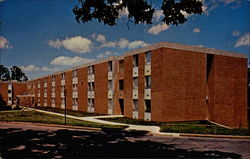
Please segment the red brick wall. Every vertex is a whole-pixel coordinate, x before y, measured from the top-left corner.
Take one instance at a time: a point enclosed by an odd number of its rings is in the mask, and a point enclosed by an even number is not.
[[[124,58],[124,112],[125,116],[130,117],[132,117],[133,107],[133,98],[132,100],[133,86],[133,56],[129,56]]]
[[[0,95],[2,96],[2,100],[7,104],[8,100],[8,82],[4,82],[0,81]]]
[[[72,71],[69,71],[65,73],[65,87],[67,90],[66,105],[67,103],[66,108],[67,109],[73,110],[72,109],[72,103],[73,105],[72,100]]]
[[[108,113],[108,62],[104,62],[106,63],[97,64],[93,67],[95,67],[95,77],[94,81],[95,85],[95,98],[94,96],[95,102],[95,113],[106,114]]]
[[[206,68],[206,54],[202,53],[195,53],[187,51],[176,50],[172,49],[164,49],[162,61],[162,66],[163,71],[162,75],[163,101],[163,121],[179,121],[198,120],[202,120],[206,118],[206,113],[207,109],[205,97],[206,97],[206,76],[205,72]]]
[[[152,82],[151,87],[151,119],[154,121],[162,121],[163,119],[163,111],[162,106],[163,108],[163,103],[164,85],[163,85],[165,81],[163,79],[163,62],[162,64],[163,59],[164,49],[159,49],[151,51],[151,77]]]
[[[248,127],[247,118],[247,63],[247,59],[230,57],[215,55],[213,65],[213,72],[209,80],[211,88],[209,88],[210,92],[209,106],[210,120],[214,121],[218,123],[233,127]]]
[[[52,76],[48,76],[47,79],[47,103],[48,107],[51,107],[52,98],[51,96],[52,92],[51,94],[52,90],[52,83],[51,85],[52,81]]]
[[[60,74],[56,74],[55,77],[55,107],[57,108],[61,108],[61,74],[59,73]]]
[[[113,75],[114,79],[113,77],[114,83],[114,90],[113,88],[114,92],[113,91],[114,95],[114,106],[113,104],[114,108],[113,113],[116,115],[120,115],[121,113],[121,111],[119,101],[119,92],[120,94],[119,87],[119,81],[120,79],[124,79],[124,73],[119,71],[119,60],[115,60],[113,64],[114,64],[114,68],[113,72],[114,76]]]
[[[145,84],[144,78],[145,78],[144,70],[145,64],[145,55],[144,53],[140,53],[139,56],[138,75],[138,118],[144,120],[145,106],[144,96]]]
[[[81,111],[87,112],[87,68],[82,68],[78,69],[78,110]]]

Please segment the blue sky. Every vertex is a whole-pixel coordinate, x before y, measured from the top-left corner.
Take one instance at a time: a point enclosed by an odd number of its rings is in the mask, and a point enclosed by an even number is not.
[[[0,0],[0,41],[1,63],[8,67],[13,65],[20,66],[30,78],[34,78],[46,74],[110,56],[121,55],[130,50],[163,41],[186,44],[235,52],[243,53],[249,56],[250,50],[250,35],[249,31],[250,25],[250,0],[206,0],[203,7],[204,15],[187,15],[188,21],[182,25],[174,26],[168,26],[161,23],[162,14],[160,10],[157,10],[154,16],[154,22],[151,26],[142,24],[136,25],[129,23],[129,30],[127,26],[126,10],[121,12],[121,17],[116,26],[110,27],[96,21],[78,24],[75,20],[72,11],[73,6],[77,3],[77,0]]]

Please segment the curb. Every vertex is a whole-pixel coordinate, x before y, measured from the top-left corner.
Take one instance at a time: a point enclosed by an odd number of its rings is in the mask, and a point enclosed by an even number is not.
[[[100,131],[103,129],[99,128],[86,127],[76,126],[64,125],[52,124],[42,123],[26,122],[15,122],[10,121],[6,122],[2,122],[3,123],[9,123],[18,125],[20,124],[24,125],[28,125],[43,126],[51,127],[64,128],[72,129],[83,130],[96,131]],[[0,122],[1,123],[1,120]]]
[[[250,136],[238,136],[234,135],[236,136],[230,135],[221,135],[205,134],[195,134],[179,133],[167,133],[162,132],[158,133],[151,133],[151,135],[164,136],[180,137],[199,137],[214,138],[222,138],[237,139],[250,139]]]

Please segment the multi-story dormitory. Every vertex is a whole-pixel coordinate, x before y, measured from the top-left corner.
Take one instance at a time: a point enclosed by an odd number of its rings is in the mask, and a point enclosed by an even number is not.
[[[29,95],[33,95],[35,105],[45,107],[63,108],[86,112],[93,112],[103,114],[123,114],[127,117],[138,119],[165,122],[176,121],[209,120],[224,125],[232,127],[248,127],[247,114],[247,55],[211,49],[163,42],[131,51],[119,57],[111,57],[59,72],[58,72],[34,79],[27,82],[27,91]]]

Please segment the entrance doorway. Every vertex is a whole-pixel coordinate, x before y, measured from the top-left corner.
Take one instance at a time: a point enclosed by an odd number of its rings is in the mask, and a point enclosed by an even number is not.
[[[124,115],[124,99],[119,99],[119,103],[121,112],[121,115]]]

